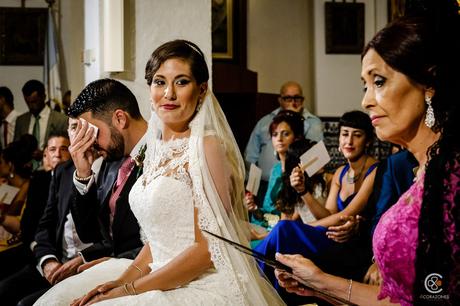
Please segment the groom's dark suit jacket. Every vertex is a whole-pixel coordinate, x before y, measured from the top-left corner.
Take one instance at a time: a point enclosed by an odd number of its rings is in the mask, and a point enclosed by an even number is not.
[[[137,180],[139,167],[135,166],[127,180],[116,202],[116,208],[112,225],[110,225],[110,215],[109,200],[118,174],[118,170],[124,160],[114,162],[103,162],[98,177],[97,183],[92,185],[89,191],[84,196],[75,190],[71,208],[72,215],[74,219],[78,235],[83,242],[93,242],[102,239],[103,243],[106,248],[104,251],[106,256],[133,258],[137,255],[143,245],[140,239],[140,229],[137,220],[131,210],[129,204],[129,193],[132,187]]]

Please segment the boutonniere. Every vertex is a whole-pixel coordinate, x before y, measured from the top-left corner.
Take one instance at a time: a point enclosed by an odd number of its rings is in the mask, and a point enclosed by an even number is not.
[[[145,143],[140,149],[137,155],[133,159],[138,169],[137,173],[136,178],[139,177],[143,167],[143,163],[145,158],[145,153],[147,146]]]

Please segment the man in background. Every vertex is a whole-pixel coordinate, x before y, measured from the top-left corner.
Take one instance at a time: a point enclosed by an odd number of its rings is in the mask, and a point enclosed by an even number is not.
[[[319,118],[311,114],[304,106],[304,98],[301,86],[297,82],[289,81],[282,85],[278,99],[280,106],[276,109],[259,120],[252,132],[245,151],[245,160],[247,164],[255,163],[262,171],[262,178],[259,190],[259,197],[264,197],[272,167],[276,163],[276,159],[269,131],[269,127],[274,117],[282,110],[289,110],[297,112],[303,115],[304,119],[304,134],[306,138],[317,142],[323,139],[323,129],[322,124]]]
[[[14,138],[14,140],[18,140],[23,134],[31,134],[37,139],[39,149],[41,150],[47,142],[50,134],[62,133],[66,133],[68,125],[68,121],[67,116],[59,112],[53,110],[45,104],[46,97],[44,84],[37,80],[28,80],[22,88],[23,95],[29,111],[17,117]]]
[[[9,88],[5,87],[0,87],[0,117],[1,121],[0,130],[0,142],[1,148],[5,148],[7,145],[13,141],[16,122],[18,115],[17,111],[14,110],[14,97],[12,93]]]

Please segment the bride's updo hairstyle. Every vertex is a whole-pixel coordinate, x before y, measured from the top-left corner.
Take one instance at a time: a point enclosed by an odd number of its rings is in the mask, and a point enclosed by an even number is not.
[[[183,60],[189,63],[193,77],[194,77],[198,85],[207,82],[209,78],[209,73],[203,52],[199,48],[198,46],[191,42],[186,40],[175,40],[163,44],[154,51],[151,56],[146,65],[145,72],[145,78],[149,87],[152,83],[153,77],[163,63],[168,60],[174,58]]]

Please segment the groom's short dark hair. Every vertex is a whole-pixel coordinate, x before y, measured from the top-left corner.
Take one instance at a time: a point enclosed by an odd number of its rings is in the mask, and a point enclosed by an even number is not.
[[[73,118],[75,118],[86,112],[91,112],[94,117],[103,119],[108,119],[116,109],[120,109],[126,112],[134,119],[140,119],[142,118],[137,101],[133,93],[122,83],[113,79],[101,79],[92,82],[85,87],[68,109],[68,115]]]

